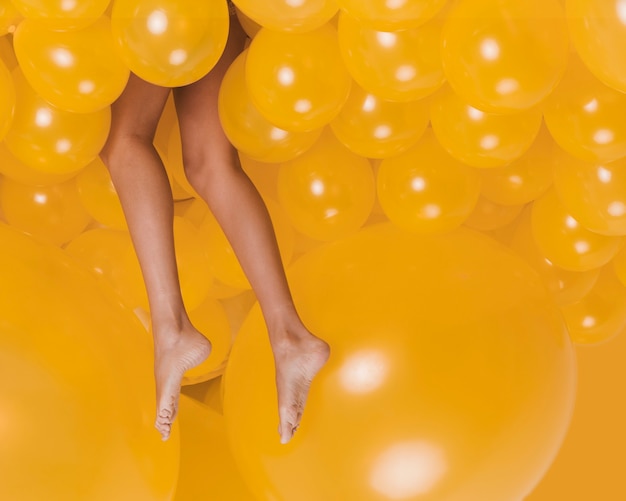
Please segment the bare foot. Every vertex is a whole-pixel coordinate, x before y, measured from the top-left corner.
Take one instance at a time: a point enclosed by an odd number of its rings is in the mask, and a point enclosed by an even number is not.
[[[166,337],[162,336],[155,342],[155,375],[157,398],[157,414],[155,426],[162,436],[162,440],[168,440],[172,424],[176,416],[180,391],[181,381],[186,371],[202,363],[209,355],[211,351],[211,344],[209,340],[196,330],[191,327],[179,333]]]
[[[296,336],[290,333],[273,347],[276,370],[276,381],[280,422],[278,430],[281,438],[281,443],[286,444],[292,438],[294,433],[298,429],[312,380],[328,359],[330,354],[330,349],[328,344],[310,333],[302,327]]]

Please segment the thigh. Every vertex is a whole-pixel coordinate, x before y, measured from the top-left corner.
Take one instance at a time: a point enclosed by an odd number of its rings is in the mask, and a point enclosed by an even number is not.
[[[183,153],[186,166],[204,165],[208,152],[213,159],[219,158],[223,155],[232,155],[233,149],[223,132],[219,119],[217,106],[219,89],[223,78],[229,66],[242,51],[246,41],[246,36],[235,15],[231,15],[229,37],[224,52],[215,67],[203,78],[189,85],[174,89],[174,97],[180,128]]]

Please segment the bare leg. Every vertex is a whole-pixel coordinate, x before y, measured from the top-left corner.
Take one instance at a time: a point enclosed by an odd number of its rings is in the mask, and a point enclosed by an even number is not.
[[[289,441],[299,424],[312,379],[325,363],[329,355],[329,345],[311,334],[303,325],[295,309],[284,273],[271,222],[264,204],[254,186],[240,167],[235,151],[222,131],[217,110],[217,96],[223,76],[229,65],[242,50],[246,37],[236,18],[231,16],[231,34],[223,56],[211,73],[201,80],[188,86],[175,89],[174,94],[181,131],[184,163],[188,180],[207,203],[226,234],[257,296],[266,321],[275,361],[280,424],[279,431],[283,443]]]
[[[183,305],[175,259],[173,239],[173,202],[169,183],[162,163],[152,143],[158,121],[170,90],[147,83],[132,74],[126,89],[112,107],[112,125],[110,135],[101,155],[109,170],[124,210],[130,232],[141,267],[149,299],[155,350],[155,377],[157,397],[157,416],[155,425],[164,439],[168,438],[177,408],[181,380],[185,371],[199,364],[209,356],[211,343],[192,326]]]

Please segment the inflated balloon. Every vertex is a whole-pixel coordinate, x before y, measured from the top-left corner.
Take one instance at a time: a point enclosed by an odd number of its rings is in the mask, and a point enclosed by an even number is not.
[[[402,103],[389,101],[363,89],[358,84],[353,84],[350,96],[339,114],[329,125],[337,138],[352,151],[359,155],[371,158],[382,158],[394,156],[405,151],[417,142],[424,132],[429,122],[429,104],[427,100],[419,100]]]
[[[546,127],[542,126],[535,140],[529,149],[518,159],[503,167],[480,170],[481,180],[481,194],[486,198],[496,203],[506,205],[517,205],[529,203],[543,195],[553,183],[553,165],[557,149],[551,136]]]
[[[480,187],[480,180],[477,170],[454,159],[440,145],[430,129],[413,148],[398,156],[382,160],[377,177],[378,197],[383,210],[389,219],[398,226],[407,230],[422,233],[428,233],[448,231],[461,225],[473,211],[478,200]]]
[[[396,31],[381,31],[367,27],[349,15],[342,12],[339,17],[338,31],[341,53],[347,67],[354,80],[365,89],[385,99],[404,102],[420,99],[433,93],[442,85],[445,79],[441,63],[439,44],[443,22],[441,16],[420,27]]]
[[[246,80],[251,99],[258,109],[271,123],[285,130],[304,131],[317,129],[329,123],[339,112],[348,97],[352,81],[340,56],[336,30],[330,24],[326,24],[311,32],[292,34],[263,29],[255,36],[249,47],[245,67]]]
[[[155,146],[159,151],[160,153],[167,154],[167,151],[171,132],[173,127],[178,126],[178,119],[173,96],[173,92],[170,92],[166,101],[166,103],[163,109],[158,123],[153,142]]]
[[[63,110],[81,113],[87,113],[97,111],[109,105],[117,99],[124,89],[129,76],[129,70],[115,51],[109,18],[103,16],[92,25],[82,30],[71,32],[56,32],[47,28],[44,22],[28,18],[20,24],[14,36],[14,45],[17,58],[24,75],[35,91],[53,105]]]
[[[0,37],[9,33],[13,33],[23,18],[11,0],[0,0]]]
[[[236,15],[239,22],[246,34],[252,40],[260,30],[262,26],[247,16],[239,9],[235,8]]]
[[[179,125],[176,121],[171,128],[166,149],[167,154],[159,151],[160,156],[164,164],[168,177],[169,177],[174,199],[181,200],[188,198],[199,198],[199,196],[189,182],[187,178],[183,161],[182,143]]]
[[[502,167],[518,159],[530,148],[538,134],[542,121],[542,111],[537,108],[506,115],[484,112],[474,107],[447,86],[439,91],[431,100],[431,123],[438,140],[450,154],[459,160],[475,167],[485,168]]]
[[[94,161],[87,166],[77,175],[76,180],[79,195],[84,206],[94,219],[103,225],[113,229],[126,230],[127,226],[123,210],[118,196],[110,176],[109,172],[98,156]]]
[[[260,25],[276,31],[282,31],[296,33],[311,31],[327,23],[338,11],[337,0],[265,0],[261,1],[255,0],[236,0],[235,4],[245,15]]]
[[[181,445],[180,472],[173,501],[197,501],[203,499],[214,499],[222,501],[255,501],[245,487],[229,449],[224,418],[214,410],[185,395],[180,396],[178,418],[180,422],[180,439]]]
[[[242,168],[254,185],[264,199],[278,200],[277,182],[280,165],[279,163],[266,163],[255,160],[239,152],[239,157]]]
[[[626,236],[626,158],[607,163],[593,162],[586,162],[563,153],[557,157],[554,166],[554,185],[561,201],[574,218],[591,231],[604,235]]]
[[[351,152],[337,140],[330,130],[326,129],[317,143],[305,153],[292,161],[283,163],[280,168],[278,178],[278,189],[279,201],[296,230],[314,239],[326,241],[334,240],[355,232],[364,224],[371,212],[376,195],[375,180],[371,166],[367,159]]]
[[[453,89],[469,104],[483,111],[509,113],[528,109],[537,105],[551,93],[564,74],[569,50],[569,42],[564,12],[558,0],[460,0],[453,5],[448,14],[442,36],[442,61],[446,76]]]
[[[5,137],[12,124],[16,100],[16,94],[13,80],[9,71],[1,58],[0,61],[0,142]]]
[[[607,341],[624,331],[626,327],[626,289],[623,284],[618,281],[611,266],[602,269],[598,280],[590,292],[580,302],[563,307],[563,313],[572,341],[578,344],[595,344]]]
[[[626,287],[626,247],[622,247],[622,248],[614,258],[612,261],[612,265],[615,273],[620,282]]]
[[[585,271],[601,267],[608,263],[618,252],[622,243],[622,238],[613,236],[606,236],[591,232],[578,221],[573,216],[561,203],[555,189],[551,189],[533,203],[532,216],[532,234],[540,252],[556,266],[573,271]]]
[[[288,131],[276,126],[267,120],[259,111],[252,101],[246,84],[245,71],[247,52],[246,50],[231,64],[222,81],[218,99],[218,107],[221,124],[226,135],[235,148],[241,153],[253,159],[267,163],[291,160],[311,147],[317,140],[321,133],[321,128],[313,131],[301,132]]]
[[[120,306],[118,299],[59,249],[37,243],[31,238],[3,225],[0,229],[0,273],[3,283],[0,293],[1,325],[0,332],[0,375],[7,383],[0,388],[0,400],[3,410],[1,468],[0,498],[8,500],[101,501],[168,501],[172,498],[178,474],[179,440],[177,424],[169,442],[163,443],[153,427],[155,397],[150,336],[130,311]]]
[[[78,114],[61,110],[48,103],[32,89],[19,68],[13,71],[17,97],[14,119],[10,130],[6,137],[7,147],[17,158],[34,169],[49,173],[62,174],[77,172],[95,159],[105,143],[109,132],[111,117],[110,106],[95,112]]]
[[[79,196],[75,180],[71,179],[62,183],[46,186],[35,186],[22,184],[5,178],[0,187],[0,202],[6,221],[11,225],[42,240],[58,245],[64,244],[82,232],[92,220],[90,215],[84,207]]]
[[[543,105],[546,123],[553,137],[560,146],[572,155],[588,161],[608,162],[626,156],[626,129],[623,118],[626,114],[626,95],[602,83],[587,69],[577,56],[570,55],[567,72],[559,85]]]
[[[626,66],[621,49],[626,42],[626,28],[624,6],[621,0],[566,0],[565,3],[570,34],[572,42],[583,61],[596,76],[607,85],[622,92],[626,92]]]
[[[188,312],[191,323],[211,341],[211,354],[201,364],[187,371],[182,380],[182,385],[196,384],[208,380],[221,374],[227,361],[232,343],[231,329],[227,315],[221,303],[215,299],[207,297],[200,305]]]
[[[535,242],[532,230],[531,218],[532,206],[528,205],[521,215],[510,239],[509,246],[538,272],[543,282],[550,292],[559,306],[561,307],[579,302],[589,293],[596,282],[600,272],[600,268],[584,271],[570,271],[557,266],[541,252]]]
[[[435,237],[422,237],[381,224],[302,256],[289,275],[295,301],[307,327],[331,344],[331,359],[314,380],[300,427],[289,445],[280,445],[273,358],[260,309],[255,307],[237,336],[225,375],[224,413],[232,451],[245,482],[259,499],[312,501],[339,500],[428,499],[432,501],[502,500],[524,499],[544,475],[565,437],[573,408],[575,392],[575,357],[560,313],[530,267],[491,239],[470,230],[459,230]]]
[[[5,142],[0,142],[0,174],[19,183],[38,186],[56,184],[61,183],[73,177],[77,173],[70,173],[60,174],[44,172],[36,170],[17,159],[8,149]]]
[[[412,0],[396,2],[385,0],[338,0],[341,9],[364,24],[374,29],[384,31],[393,31],[416,27],[423,24],[437,14],[446,4],[448,0]]]
[[[10,71],[11,71],[17,67],[17,61],[14,53],[12,41],[10,37],[0,36],[0,60],[2,60]]]
[[[478,231],[492,231],[506,226],[514,221],[520,214],[525,206],[521,205],[505,205],[497,204],[483,197],[479,197],[475,207],[463,224]]]
[[[229,32],[229,15],[226,0],[208,0],[200,2],[193,0],[116,0],[113,5],[112,16],[112,31],[119,53],[130,70],[141,78],[153,84],[170,87],[183,86],[198,80],[208,73],[216,64],[224,50]]]
[[[103,15],[111,0],[74,0],[70,1],[64,0],[11,0],[14,5],[24,17],[40,21],[44,23],[50,29],[62,31],[71,30],[77,30],[88,26],[96,22]]]

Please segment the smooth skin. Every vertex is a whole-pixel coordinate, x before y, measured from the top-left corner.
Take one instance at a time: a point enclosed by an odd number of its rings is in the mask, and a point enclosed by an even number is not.
[[[244,48],[246,36],[235,17],[231,15],[229,40],[221,58],[208,75],[196,82],[173,90],[180,127],[186,176],[197,193],[205,200],[226,234],[255,292],[263,312],[275,361],[280,441],[287,444],[299,425],[311,382],[331,353],[328,344],[308,331],[300,319],[294,305],[284,272],[270,218],[261,197],[240,166],[236,152],[224,134],[218,117],[217,100],[220,84],[229,65]],[[155,374],[157,398],[156,426],[164,441],[168,438],[176,415],[182,377],[186,371],[204,361],[211,352],[211,342],[191,324],[183,304],[176,264],[173,235],[173,199],[165,169],[153,145],[153,138],[170,89],[150,84],[132,74],[124,91],[112,107],[112,122],[110,136],[100,156],[108,167],[124,210],[130,232],[141,267],[149,299],[155,351]]]

